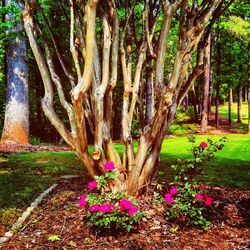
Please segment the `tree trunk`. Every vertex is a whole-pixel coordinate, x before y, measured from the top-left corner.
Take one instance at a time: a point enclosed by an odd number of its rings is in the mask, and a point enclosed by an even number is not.
[[[215,123],[216,127],[219,127],[219,113],[220,95],[220,84],[221,66],[221,53],[220,38],[219,33],[216,38],[217,43],[216,46],[216,60],[217,64],[216,73],[217,77],[216,90],[215,107]]]
[[[6,58],[7,64],[7,90],[6,107],[3,132],[1,139],[1,143],[8,143],[29,144],[29,113],[28,90],[28,76],[26,56],[27,56],[26,40],[22,33],[24,29],[22,21],[21,21],[11,29],[11,32],[15,32],[16,37],[10,40],[8,45]],[[10,20],[13,20],[15,14],[11,14],[6,17]],[[21,11],[24,7],[20,4],[15,4]],[[6,0],[6,5],[12,1]]]
[[[73,70],[76,74],[72,78],[65,69],[66,76],[74,82],[70,92],[71,100],[67,101],[66,97],[63,91],[64,84],[54,65],[50,47],[43,30],[39,29],[37,21],[33,16],[33,8],[31,1],[26,1],[26,10],[23,14],[24,18],[25,29],[42,77],[45,91],[42,103],[45,114],[63,138],[76,152],[85,167],[92,178],[105,173],[104,162],[113,161],[117,168],[117,177],[110,187],[113,191],[126,191],[131,195],[138,195],[148,186],[158,165],[161,146],[168,128],[176,112],[177,107],[181,102],[198,76],[203,72],[203,63],[198,55],[195,66],[189,71],[188,67],[190,62],[203,34],[208,34],[221,9],[224,5],[222,0],[214,1],[209,4],[202,3],[200,9],[189,5],[188,1],[183,0],[163,2],[157,1],[153,4],[146,0],[142,15],[143,31],[139,34],[133,31],[132,22],[140,17],[134,11],[134,7],[126,2],[119,2],[126,12],[126,22],[121,22],[120,28],[118,11],[115,6],[115,1],[103,1],[100,7],[100,11],[96,11],[99,0],[87,0],[85,8],[79,8],[77,1],[71,0],[69,5],[70,19],[70,47],[72,56]],[[105,101],[105,96],[114,96],[110,92],[115,88],[117,79],[117,70],[121,68],[123,79],[123,103],[114,103],[122,107],[122,134],[124,146],[122,161],[113,144],[110,131],[112,117],[103,114],[111,111],[109,102]],[[166,76],[165,61],[167,57],[168,39],[171,34],[171,23],[180,9],[179,35],[177,50],[171,72]],[[143,74],[147,52],[151,54],[153,71],[150,77],[154,76],[153,83],[152,100],[147,102],[137,99],[146,97],[139,93],[140,82],[151,82],[147,79],[147,74]],[[132,122],[135,117],[138,101],[141,101],[141,111],[148,109],[147,123],[141,133],[137,150],[135,149],[132,136]],[[61,104],[68,114],[70,126],[65,126],[64,121],[57,115],[53,100],[55,87],[58,93]],[[94,145],[94,152],[89,152],[85,121],[87,114],[93,117]],[[49,32],[58,59],[63,69],[63,56],[57,51],[56,40],[51,31],[45,15],[41,15]],[[82,40],[79,45],[82,52],[83,61],[78,59],[75,42],[78,37]],[[155,29],[158,24],[157,13],[162,15],[160,34],[155,35]],[[77,25],[77,15],[85,17],[84,28]],[[98,15],[98,20],[102,20],[101,30],[96,28],[96,15]],[[156,101],[155,112],[151,111],[154,99]],[[190,18],[192,12],[198,16],[194,19]],[[121,67],[118,67],[118,53],[121,61]],[[149,88],[147,96],[152,96]],[[86,100],[87,95],[90,99],[89,104]],[[120,48],[120,55],[118,52],[118,43]],[[205,48],[203,42],[201,50]]]
[[[201,132],[203,133],[207,133],[208,120],[209,104],[209,94],[210,76],[210,70],[211,72],[210,61],[211,43],[211,37],[210,34],[204,51],[204,85],[203,90],[204,88],[203,97],[203,105],[201,121]]]
[[[242,85],[243,84],[239,83],[238,90],[238,96],[237,111],[237,115],[238,119],[237,121],[238,123],[242,123]]]
[[[146,121],[148,122],[152,120],[154,113],[154,90],[153,81],[152,62],[150,61],[147,68],[146,73]]]
[[[248,125],[247,134],[250,134],[250,86],[248,89]]]
[[[231,128],[232,124],[232,112],[233,96],[233,91],[231,86],[229,86],[228,101],[228,113],[229,125]]]
[[[194,113],[194,122],[197,123],[198,119],[197,107],[196,103],[195,86],[193,83],[192,87],[191,92],[193,107]]]
[[[248,128],[247,133],[250,134],[250,43],[249,41],[248,48]]]

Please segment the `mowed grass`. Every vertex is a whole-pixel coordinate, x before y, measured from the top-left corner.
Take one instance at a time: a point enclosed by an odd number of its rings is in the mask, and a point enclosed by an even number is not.
[[[242,123],[247,124],[248,122],[248,107],[247,103],[242,103]],[[219,111],[220,115],[225,116],[223,117],[228,118],[228,104],[224,105],[219,106]],[[232,118],[234,122],[237,122],[238,117],[237,116],[237,103],[233,103],[232,108],[232,112],[231,110],[232,116]]]
[[[71,152],[37,152],[35,153],[22,153],[16,154],[0,155],[0,224],[2,223],[6,225],[13,223],[16,216],[20,215],[21,211],[25,208],[45,189],[57,181],[58,177],[69,174],[79,174],[83,175],[84,170],[75,154]]]
[[[228,139],[223,149],[215,154],[215,159],[209,163],[207,167],[203,170],[205,171],[204,181],[212,185],[219,186],[229,186],[239,188],[250,188],[250,135],[234,135],[225,135]],[[191,154],[192,144],[188,141],[187,137],[181,136],[183,137],[177,137],[164,140],[163,147],[161,157],[161,167],[166,173],[166,177],[168,181],[172,181],[174,174],[171,170],[170,166],[176,163],[178,159],[187,159],[192,157]],[[219,140],[223,135],[213,135],[209,136],[197,135],[196,138],[196,145],[199,145],[201,141],[206,141],[208,137],[214,141]]]
[[[246,102],[243,102],[242,105],[242,123],[238,123],[233,125],[233,129],[239,130],[243,132],[246,132],[247,128],[248,120],[248,106]],[[228,119],[228,105],[227,103],[224,105],[219,106],[219,114],[227,119]],[[237,103],[233,103],[232,108],[231,115],[232,113],[232,121],[236,123],[238,119],[237,112]],[[212,110],[215,111],[215,107],[213,105]]]
[[[35,153],[24,153],[4,155],[0,155],[0,222],[6,225],[13,222],[17,215],[20,215],[21,211],[29,205],[41,192],[52,184],[56,182],[61,175],[72,174],[77,174],[86,177],[86,173],[76,155],[72,152],[37,152]],[[226,135],[228,141],[225,145],[224,149],[216,153],[216,159],[208,164],[205,170],[205,181],[211,185],[220,186],[229,186],[239,188],[250,188],[250,135]],[[187,136],[167,138],[163,144],[161,156],[160,169],[166,173],[160,178],[169,182],[173,181],[175,172],[171,171],[170,166],[176,163],[177,159],[187,159],[191,157],[191,152],[192,144],[188,142]],[[204,136],[196,135],[196,142],[197,146],[202,141],[206,141],[207,138],[217,140],[223,136]],[[117,149],[122,156],[123,149],[123,145],[116,145]]]

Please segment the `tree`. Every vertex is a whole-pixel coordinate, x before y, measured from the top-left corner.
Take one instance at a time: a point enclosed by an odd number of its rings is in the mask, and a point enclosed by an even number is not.
[[[240,60],[243,56],[248,54],[248,67],[245,71],[248,71],[248,79],[247,88],[250,93],[250,36],[250,24],[249,20],[250,14],[250,6],[249,1],[241,0],[243,1],[236,1],[232,7],[232,10],[230,10],[231,15],[228,19],[224,24],[225,27],[229,33],[234,35],[240,43],[241,48],[240,49]],[[242,88],[242,83],[244,80],[242,76],[244,69],[243,66],[247,66],[239,60],[237,60],[241,62],[238,67],[238,71],[241,75],[239,78],[238,95],[238,121],[241,121],[241,108]],[[248,128],[247,133],[250,133],[250,101],[249,94],[248,92],[248,109],[249,113],[248,122]],[[248,53],[242,53],[244,47]]]
[[[6,18],[13,27],[10,28],[6,31],[12,34],[12,36],[8,42],[6,58],[7,74],[6,106],[3,131],[1,138],[1,143],[9,143],[28,144],[29,140],[29,115],[28,92],[28,76],[26,56],[26,39],[22,33],[24,29],[22,23],[20,19],[20,11],[22,11],[24,7],[21,3],[15,3],[10,14],[8,14]],[[5,3],[6,5],[10,5],[12,1],[6,0]],[[17,23],[17,18],[20,20]],[[19,12],[19,18],[18,15],[18,10]]]
[[[205,43],[200,41],[202,36],[207,37],[213,24],[216,20],[233,1],[189,1],[185,0],[169,1],[100,1],[96,0],[82,1],[69,1],[68,5],[64,2],[66,10],[64,14],[70,13],[69,21],[70,47],[73,69],[66,65],[57,39],[50,26],[49,15],[45,14],[39,1],[27,1],[23,17],[26,32],[43,80],[45,93],[42,103],[43,110],[50,121],[55,127],[63,138],[75,151],[92,177],[104,173],[103,165],[107,161],[113,161],[117,167],[118,178],[110,185],[113,190],[126,190],[133,195],[141,193],[150,182],[158,164],[161,146],[167,130],[176,112],[177,106],[181,103],[195,80],[203,71],[203,62],[199,52],[194,56],[197,46],[203,51]],[[141,129],[137,153],[135,153],[132,135],[132,120],[136,110],[140,83],[147,80],[145,72],[145,60],[149,59],[147,53],[151,55],[150,59],[152,63],[154,92],[155,110],[153,118],[145,123]],[[111,135],[112,120],[114,119],[112,112],[114,90],[118,79],[121,75],[124,87],[122,104],[118,103],[114,105],[122,105],[122,136],[124,144],[124,150],[122,160],[114,146]],[[66,126],[57,114],[53,105],[54,95],[53,83],[57,91],[61,103],[69,117],[70,126]],[[171,35],[171,27],[173,23],[177,23],[178,35],[173,59],[165,62],[170,46],[168,42]],[[70,84],[70,93],[65,91],[66,84],[62,82],[54,64],[55,58],[59,61]],[[86,127],[87,122],[94,133],[94,151],[89,154]],[[62,21],[62,26],[67,23]],[[52,51],[51,44],[55,47]],[[193,67],[189,67],[192,61]],[[141,112],[148,106],[144,107]]]
[[[209,33],[206,46],[204,50],[204,59],[205,63],[204,68],[204,75],[203,100],[203,104],[201,122],[201,132],[206,133],[207,133],[207,129],[209,116],[209,102],[210,104],[209,95],[209,91],[210,81],[211,75],[210,77],[211,71],[210,63],[211,43],[211,36]]]

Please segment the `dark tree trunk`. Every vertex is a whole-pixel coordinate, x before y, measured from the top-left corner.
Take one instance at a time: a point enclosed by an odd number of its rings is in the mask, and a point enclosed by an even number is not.
[[[26,56],[27,51],[26,44],[26,40],[22,33],[23,31],[23,24],[21,21],[13,27],[10,32],[16,32],[16,37],[10,40],[8,45],[6,57],[7,65],[7,91],[6,105],[4,125],[3,131],[1,139],[1,143],[8,143],[29,144],[29,113],[28,90],[28,76]],[[14,18],[14,14],[11,14],[6,17],[10,20]],[[24,7],[20,4],[15,4],[21,11]],[[6,5],[10,3],[10,0],[5,0]]]
[[[233,96],[233,91],[231,86],[229,86],[228,101],[228,113],[229,125],[231,128],[232,124],[232,112]]]
[[[242,87],[241,82],[238,87],[238,96],[237,111],[237,115],[238,119],[237,121],[238,123],[242,123]]]
[[[198,121],[198,113],[196,104],[195,87],[196,86],[192,85],[191,93],[192,101],[194,112],[194,122],[197,123]]]
[[[248,45],[248,128],[247,133],[250,134],[250,42]]]
[[[217,44],[216,49],[217,47],[216,54],[217,67],[216,70],[217,77],[216,90],[215,107],[215,123],[216,127],[219,127],[219,113],[220,95],[220,84],[221,66],[221,50],[219,34],[218,33],[217,40]]]
[[[209,36],[206,47],[205,46],[204,53],[204,81],[203,90],[204,88],[203,97],[203,104],[201,122],[201,132],[203,133],[207,133],[208,120],[209,102],[209,94],[210,76],[210,61],[211,43],[211,37]]]

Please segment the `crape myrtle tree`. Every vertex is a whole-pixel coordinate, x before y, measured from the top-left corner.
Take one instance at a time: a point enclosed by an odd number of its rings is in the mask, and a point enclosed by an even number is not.
[[[195,80],[203,71],[203,59],[202,55],[208,35],[214,22],[233,1],[214,0],[192,1],[184,0],[168,1],[150,0],[126,1],[70,0],[62,2],[65,16],[60,25],[69,25],[69,46],[72,58],[72,67],[65,63],[64,51],[60,51],[59,43],[53,31],[55,27],[50,26],[50,16],[44,13],[42,2],[36,1],[25,1],[26,5],[23,17],[26,32],[43,80],[45,94],[42,101],[42,106],[46,115],[62,137],[75,151],[88,172],[92,177],[102,174],[104,171],[103,164],[109,160],[115,163],[117,170],[117,179],[109,185],[112,190],[125,190],[132,195],[138,195],[147,187],[151,180],[158,164],[161,147],[167,130],[176,112],[177,106],[181,103]],[[112,122],[115,117],[112,111],[113,105],[122,105],[122,137],[124,145],[123,157],[120,157],[114,146],[112,139]],[[136,105],[140,104],[142,116],[153,111],[145,110],[150,107],[144,99],[154,100],[154,112],[151,119],[146,119],[141,128],[137,151],[135,152],[132,135],[132,122],[134,114],[139,111]],[[170,44],[177,48],[173,60],[166,60],[170,42],[172,24],[178,25],[178,35],[177,44]],[[53,100],[55,96],[56,91],[62,106],[68,114],[69,123],[65,124],[56,113]],[[117,81],[121,78],[123,85],[123,103],[113,103],[113,96]],[[148,79],[153,82],[153,91],[146,92],[154,96],[139,95],[140,86]],[[94,151],[89,153],[86,128],[87,122],[94,136]],[[59,62],[68,80],[63,82],[55,66],[55,61]],[[145,72],[150,66],[152,73],[150,77]]]

